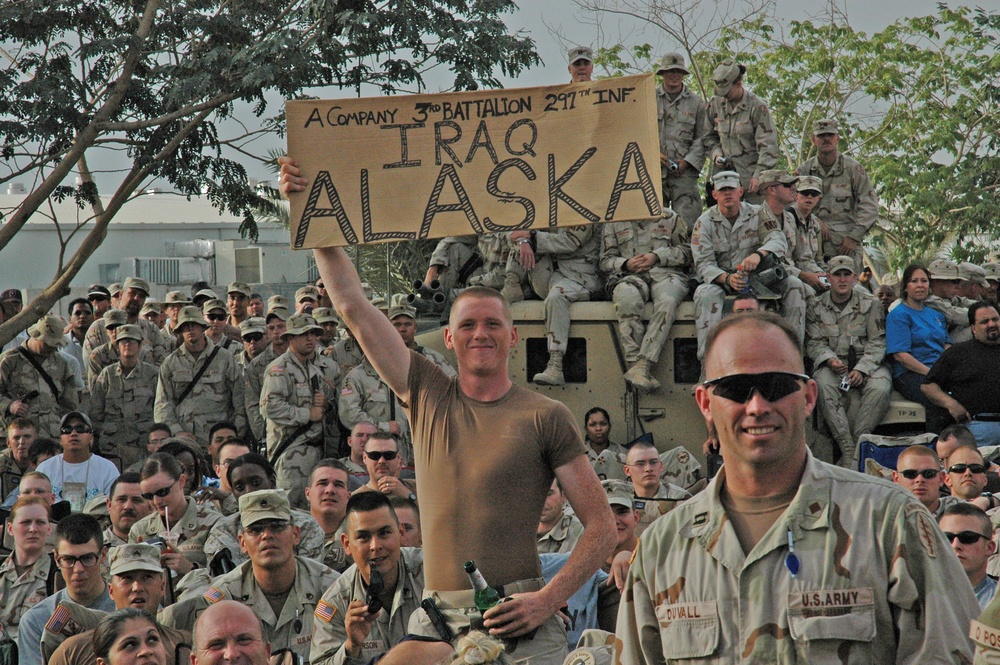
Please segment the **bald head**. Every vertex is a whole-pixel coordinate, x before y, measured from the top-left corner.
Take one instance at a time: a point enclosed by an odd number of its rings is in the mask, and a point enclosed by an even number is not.
[[[735,328],[754,328],[767,335],[772,335],[776,331],[763,332],[769,328],[777,328],[788,340],[797,353],[788,357],[798,356],[795,369],[788,370],[801,373],[804,371],[801,357],[803,352],[802,346],[797,333],[785,319],[771,312],[758,310],[734,314],[723,319],[710,330],[706,340],[705,353],[705,366],[709,364],[713,348],[716,342],[727,330]]]
[[[250,665],[267,665],[271,650],[270,644],[263,640],[263,626],[261,620],[248,606],[234,600],[223,600],[207,608],[197,619],[193,633],[194,652],[191,657],[192,665],[204,665],[239,660]]]

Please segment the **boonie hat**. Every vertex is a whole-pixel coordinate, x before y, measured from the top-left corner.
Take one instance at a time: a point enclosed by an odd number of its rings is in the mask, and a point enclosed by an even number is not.
[[[66,345],[67,341],[63,333],[66,324],[60,317],[53,315],[47,315],[40,318],[37,322],[27,329],[29,336],[34,339],[41,340],[44,344],[54,347],[61,347]]]
[[[786,171],[778,169],[770,169],[762,172],[760,176],[759,183],[760,187],[764,187],[777,184],[793,185],[798,180],[798,176],[790,174]]]
[[[976,264],[968,262],[961,262],[958,266],[960,276],[967,280],[975,283],[984,288],[989,286],[986,276],[985,270]]]
[[[991,262],[983,264],[983,268],[986,273],[986,279],[989,280],[1000,281],[1000,264]]]
[[[839,134],[839,124],[836,119],[828,118],[818,120],[814,123],[813,132],[813,136],[819,136],[825,134]]]
[[[569,49],[567,57],[569,65],[581,60],[585,60],[589,62],[593,62],[594,56],[593,51],[591,48],[584,46],[576,46]]]
[[[184,305],[189,304],[192,302],[185,292],[177,290],[166,293],[164,300],[164,304],[173,305]]]
[[[829,273],[833,274],[840,270],[849,270],[852,274],[856,273],[854,259],[851,257],[843,255],[839,255],[830,259],[827,264]]]
[[[160,549],[154,545],[146,543],[131,543],[111,548],[109,554],[110,566],[110,575],[118,575],[135,571],[163,572],[163,568],[160,562]]]
[[[713,74],[714,92],[716,96],[723,97],[729,93],[733,85],[746,71],[746,67],[737,63],[731,59],[726,59],[714,70]]]
[[[238,503],[241,523],[244,528],[260,521],[269,520],[279,520],[290,521],[291,517],[289,502],[284,490],[259,490],[241,495]]]
[[[656,72],[657,74],[670,71],[680,71],[685,74],[689,74],[689,70],[685,66],[685,61],[683,55],[679,53],[674,52],[665,54],[662,59]]]
[[[948,259],[936,259],[929,264],[928,268],[932,275],[932,279],[947,280],[965,280],[968,279],[960,274],[958,266],[955,262]]]
[[[822,181],[820,177],[809,175],[799,176],[796,187],[797,192],[814,191],[821,193],[822,195]]]
[[[740,187],[740,178],[738,173],[734,171],[723,171],[713,175],[713,184],[715,189],[719,190],[727,188],[736,188]]]

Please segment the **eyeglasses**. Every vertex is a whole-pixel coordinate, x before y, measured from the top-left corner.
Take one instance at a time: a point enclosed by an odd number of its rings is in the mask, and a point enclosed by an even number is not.
[[[263,334],[257,333],[252,333],[250,334],[243,335],[243,340],[247,342],[255,342],[259,341],[263,339]]]
[[[930,469],[917,470],[915,469],[908,469],[899,472],[903,477],[910,480],[914,480],[919,476],[929,480],[940,474],[940,470]]]
[[[169,485],[150,493],[142,493],[141,497],[147,501],[152,501],[154,497],[164,498],[169,495],[172,489],[180,480],[176,479]]]
[[[224,314],[216,314],[210,313],[206,315],[206,319],[213,321],[222,321],[227,320],[228,316]]]
[[[986,467],[982,464],[955,464],[948,468],[948,473],[963,474],[968,470],[975,474],[984,474],[986,471]]]
[[[81,563],[86,568],[94,567],[99,561],[99,553],[89,553],[79,557],[73,556],[65,556],[57,555],[55,558],[57,564],[60,568],[71,569],[75,567],[77,563]]]
[[[243,530],[253,536],[261,536],[264,532],[268,530],[273,534],[277,535],[282,533],[290,526],[289,522],[281,520],[263,521],[255,523],[245,527]]]
[[[749,401],[756,390],[767,402],[774,402],[801,390],[801,382],[807,381],[810,377],[802,374],[782,372],[766,372],[755,374],[735,374],[703,382],[702,386],[714,388],[714,394],[725,399],[740,403],[745,403]]]
[[[944,532],[943,533],[947,541],[950,543],[956,538],[958,538],[959,542],[964,545],[971,545],[976,543],[981,539],[988,539],[988,537],[980,533],[966,530],[958,533]]]
[[[376,462],[383,458],[387,461],[395,460],[398,455],[398,451],[366,451],[365,454],[370,460]]]
[[[652,468],[659,465],[663,462],[658,458],[650,460],[640,460],[633,464],[626,464],[629,466],[642,469],[645,468]]]
[[[91,432],[91,428],[85,425],[73,425],[65,426],[60,429],[60,434],[67,435],[75,432],[76,433],[85,434]]]

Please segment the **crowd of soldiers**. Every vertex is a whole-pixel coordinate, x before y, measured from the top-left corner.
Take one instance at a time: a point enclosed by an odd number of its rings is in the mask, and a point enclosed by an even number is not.
[[[95,285],[68,306],[68,319],[44,315],[0,354],[0,403],[7,446],[0,455],[0,484],[8,513],[5,546],[12,552],[0,568],[0,649],[16,645],[19,663],[116,663],[117,628],[149,619],[158,632],[167,663],[193,650],[193,662],[211,662],[212,645],[198,640],[218,628],[212,608],[248,607],[256,619],[246,620],[280,663],[364,664],[404,642],[424,592],[422,536],[407,405],[387,386],[335,310],[322,282],[297,290],[292,303],[280,295],[266,300],[239,281],[229,284],[223,298],[201,283],[152,303],[147,282],[132,276],[119,285]],[[885,315],[896,294],[867,282],[861,246],[879,211],[873,188],[860,164],[840,152],[837,120],[819,120],[812,129],[817,155],[791,171],[776,168],[780,153],[766,104],[743,86],[746,67],[726,60],[713,73],[715,96],[707,103],[686,87],[684,56],[668,53],[657,70],[664,83],[656,92],[666,213],[657,220],[443,239],[432,257],[424,282],[438,282],[446,307],[467,286],[491,286],[512,302],[534,297],[545,300],[549,361],[534,383],[561,386],[572,302],[610,298],[617,311],[628,384],[643,392],[661,388],[652,375],[682,299],[694,296],[700,360],[712,342],[710,332],[725,315],[770,304],[780,309],[812,369],[821,410],[839,449],[816,454],[851,466],[857,436],[873,431],[887,408],[892,379],[886,367]],[[661,453],[645,439],[623,446],[612,441],[610,415],[598,406],[584,416],[586,453],[605,491],[617,527],[615,547],[598,572],[561,608],[570,647],[581,641],[590,656],[615,653],[614,645],[589,628],[615,633],[626,575],[641,534],[660,518],[707,486],[698,462],[683,448]],[[584,531],[557,479],[550,488],[535,531],[543,575],[549,581],[564,567]],[[961,336],[961,309],[984,297],[995,303],[1000,266],[958,266],[942,259],[931,272],[982,285],[968,302],[956,294],[937,300]],[[408,347],[454,378],[456,372],[442,355],[415,342],[417,311],[411,298],[370,295]],[[957,552],[979,519],[932,497]],[[593,67],[591,49],[577,46],[568,54],[573,81],[589,81]],[[965,446],[947,469],[959,477],[982,468]],[[708,161],[713,205],[704,211],[697,181]],[[17,313],[21,294],[13,289],[0,294],[5,314]],[[929,479],[922,468],[904,468],[906,480]],[[972,505],[980,496],[953,490]],[[505,646],[516,659],[516,639]]]

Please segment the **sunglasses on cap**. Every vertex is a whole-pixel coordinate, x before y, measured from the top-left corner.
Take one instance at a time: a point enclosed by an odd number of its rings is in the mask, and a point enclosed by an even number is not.
[[[946,531],[942,533],[950,544],[956,537],[962,545],[973,545],[981,539],[988,539],[988,537],[980,533],[966,530],[958,533],[954,533]]]
[[[715,395],[737,403],[745,403],[749,401],[755,391],[768,401],[773,402],[777,401],[800,390],[804,381],[808,381],[810,377],[802,374],[782,372],[766,372],[755,374],[735,374],[706,381],[701,385],[712,388]]]
[[[387,461],[394,460],[398,455],[398,451],[366,451],[365,454],[368,459],[376,462],[383,458]]]
[[[913,480],[920,476],[928,480],[933,478],[939,474],[940,470],[928,469],[919,470],[913,469],[908,469],[899,472],[905,479]]]
[[[948,468],[948,473],[963,474],[968,470],[975,474],[984,474],[986,471],[986,467],[982,464],[972,463],[974,464],[955,464]]]

